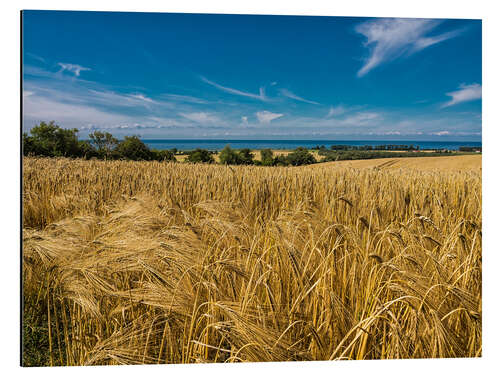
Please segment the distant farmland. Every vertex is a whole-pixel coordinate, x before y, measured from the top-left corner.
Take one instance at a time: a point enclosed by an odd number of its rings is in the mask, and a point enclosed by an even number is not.
[[[396,169],[401,168],[424,171],[479,171],[482,167],[482,155],[455,155],[453,156],[420,157],[410,158],[396,158],[378,159],[356,160],[346,160],[316,165],[314,166],[322,167],[326,166],[340,168],[350,167],[355,168],[368,168],[389,169]]]

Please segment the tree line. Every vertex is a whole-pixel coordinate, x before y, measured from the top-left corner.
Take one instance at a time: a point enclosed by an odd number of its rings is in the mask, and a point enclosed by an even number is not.
[[[407,145],[381,144],[383,145],[364,145],[360,146],[352,145],[331,145],[330,148],[331,151],[417,151],[421,149],[419,145],[414,146],[413,144]],[[329,151],[324,145],[318,146],[313,147],[313,149],[321,151]]]
[[[460,152],[482,152],[482,147],[466,146],[460,146],[459,149]]]
[[[175,154],[180,153],[186,155],[186,162],[193,163],[215,163],[214,155],[216,152],[198,148],[194,150],[180,152],[176,149],[168,150],[161,150],[151,149],[137,136],[125,136],[123,140],[119,140],[107,132],[95,131],[89,134],[89,140],[78,140],[78,129],[65,129],[60,127],[52,121],[48,123],[42,122],[31,129],[29,134],[23,132],[22,141],[22,153],[26,156],[65,157],[76,158],[114,160],[139,160],[176,161]],[[220,152],[219,163],[228,165],[296,166],[315,163],[316,159],[306,148],[300,147],[287,155],[274,155],[271,149],[260,150],[261,160],[254,160],[254,154],[247,148],[235,150],[228,145]]]
[[[120,141],[107,132],[95,131],[89,135],[90,140],[78,140],[78,129],[65,129],[58,126],[52,121],[48,123],[42,122],[30,130],[30,134],[24,133],[22,143],[23,155],[28,156],[66,157],[91,159],[92,158],[112,160],[122,159],[139,160],[157,160],[176,161],[172,152],[168,150],[151,150],[142,142],[138,136],[127,136]]]

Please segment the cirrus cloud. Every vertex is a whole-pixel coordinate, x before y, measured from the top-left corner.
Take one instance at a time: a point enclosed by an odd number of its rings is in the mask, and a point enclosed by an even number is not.
[[[395,19],[378,19],[358,24],[355,30],[366,38],[364,45],[371,47],[370,54],[363,66],[357,73],[358,77],[363,76],[376,67],[387,61],[391,61],[403,56],[407,56],[433,45],[454,37],[465,31],[463,29],[459,29],[447,32],[437,35],[427,35],[443,22],[440,20],[416,19],[393,18]]]
[[[206,83],[222,91],[235,95],[247,97],[263,101],[269,101],[265,94],[265,90],[264,86],[259,88],[259,93],[258,95],[251,93],[232,88],[231,87],[223,86],[204,77],[201,77],[201,80]]]
[[[277,113],[273,113],[269,111],[265,110],[267,111],[260,111],[256,113],[257,118],[259,122],[264,124],[268,124],[272,121],[285,115],[283,114]]]
[[[280,91],[282,95],[295,100],[311,104],[318,105],[319,105],[319,103],[311,100],[306,99],[295,94],[289,90],[287,89],[281,89]]]
[[[58,65],[61,67],[60,71],[68,71],[72,73],[76,76],[80,76],[80,72],[85,71],[89,71],[92,69],[76,64],[64,63],[60,63],[59,61]]]
[[[335,107],[331,106],[326,117],[329,118],[340,115],[344,114],[346,111],[346,110],[342,105]]]
[[[451,96],[451,100],[443,104],[442,107],[443,108],[455,105],[463,102],[481,99],[482,97],[482,85],[475,83],[467,85],[468,84],[461,84],[458,90],[445,94]]]
[[[205,112],[193,112],[191,113],[180,113],[179,115],[189,120],[199,123],[215,123],[221,120],[215,115],[211,113]]]

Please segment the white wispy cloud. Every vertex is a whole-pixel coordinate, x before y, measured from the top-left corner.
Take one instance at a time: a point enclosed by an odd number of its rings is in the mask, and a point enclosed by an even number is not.
[[[260,111],[256,113],[257,118],[259,122],[264,124],[268,124],[272,121],[285,115],[283,114],[277,113],[273,113],[269,111],[265,110],[267,111]]]
[[[432,135],[441,136],[445,135],[449,135],[451,134],[450,131],[437,131],[439,132],[435,132],[429,133]]]
[[[192,96],[175,94],[167,93],[163,94],[161,94],[160,97],[168,99],[173,101],[190,103],[201,104],[206,104],[210,103],[207,100],[200,98]]]
[[[215,82],[209,80],[204,77],[201,77],[201,80],[206,83],[222,91],[230,93],[236,95],[248,97],[259,100],[264,101],[269,101],[269,98],[266,97],[264,87],[260,87],[258,96],[257,94],[255,94],[251,93],[232,88],[224,86],[223,86]]]
[[[371,121],[380,119],[381,118],[381,114],[374,112],[359,112],[361,113],[356,113],[342,119],[340,122],[345,125],[352,125],[354,126],[359,125],[363,126],[369,124]]]
[[[338,106],[336,107],[332,106],[331,108],[330,106],[328,113],[326,117],[329,118],[336,116],[338,116],[343,114],[347,111],[346,110],[343,106]]]
[[[282,95],[290,98],[295,100],[311,104],[319,105],[319,103],[311,100],[306,99],[295,94],[289,90],[287,89],[280,89],[280,91]]]
[[[40,62],[44,63],[47,61],[44,58],[33,53],[27,52],[25,52],[25,54],[33,59],[34,59]]]
[[[30,128],[42,121],[54,120],[59,125],[66,128],[77,128],[84,132],[90,132],[94,130],[104,130],[111,131],[115,134],[136,134],[136,131],[150,131],[156,129],[168,130],[179,136],[185,135],[186,130],[193,133],[193,129],[199,129],[201,126],[182,119],[158,116],[136,115],[129,115],[121,113],[111,112],[96,107],[90,104],[73,102],[74,103],[62,102],[59,98],[46,95],[38,95],[35,93],[24,98],[23,109],[23,130],[28,132]]]
[[[179,115],[189,120],[194,121],[200,123],[215,123],[221,120],[215,115],[211,113],[205,112],[192,112],[190,113],[179,113]]]
[[[102,88],[91,89],[81,88],[77,90],[52,89],[41,87],[36,87],[36,91],[44,92],[48,95],[55,97],[62,101],[70,101],[76,103],[83,103],[91,105],[99,105],[113,107],[127,107],[132,108],[137,107],[150,108],[150,105],[156,104],[155,105],[167,108],[172,108],[173,104],[163,101],[156,101],[142,94],[138,93],[127,94],[129,93],[119,93]]]
[[[156,102],[152,99],[140,93],[135,93],[137,94],[130,94],[129,96],[133,98],[138,99],[138,100],[150,103],[154,103]]]
[[[445,94],[451,96],[451,100],[443,104],[442,107],[443,108],[455,105],[463,102],[481,99],[482,97],[482,85],[475,83],[467,85],[468,84],[461,84],[458,90]]]
[[[29,126],[42,121],[54,120],[60,125],[66,127],[74,127],[81,128],[86,125],[91,124],[95,124],[108,127],[130,122],[130,117],[123,115],[104,111],[90,105],[71,103],[65,103],[53,98],[40,95],[33,94],[24,98],[23,111],[24,126]]]
[[[61,68],[60,72],[61,71],[68,71],[72,73],[76,76],[78,77],[82,71],[89,71],[92,69],[76,64],[64,63],[60,63],[60,61],[58,64]]]
[[[480,113],[476,111],[460,112],[442,110],[435,113],[409,114],[405,111],[382,110],[361,105],[336,105],[329,107],[319,107],[313,112],[308,113],[290,110],[285,111],[278,96],[268,111],[259,109],[261,102],[249,103],[234,101],[230,103],[212,102],[200,103],[197,98],[173,94],[154,94],[139,88],[123,89],[81,79],[72,74],[50,72],[35,69],[25,78],[23,95],[24,101],[23,128],[27,131],[38,122],[54,120],[61,126],[82,129],[81,137],[93,129],[106,129],[117,135],[138,134],[151,137],[196,138],[201,136],[222,137],[227,133],[235,137],[267,136],[272,137],[301,137],[305,139],[311,136],[321,139],[335,138],[340,139],[344,136],[384,135],[398,137],[424,136],[446,138],[457,136],[477,136],[481,131]],[[461,94],[453,96],[450,92],[451,101],[455,100],[455,104],[469,96]],[[458,91],[477,88],[478,84],[464,85],[459,86]],[[279,84],[274,90],[270,84],[269,90],[281,96]],[[259,97],[266,95],[260,92]],[[286,119],[278,120],[286,115]]]
[[[61,80],[69,79],[71,78],[60,73],[64,70],[62,68],[57,72],[50,71],[33,65],[29,65],[25,64],[27,65],[23,65],[23,74],[26,78],[26,76],[33,76],[38,78],[43,78],[62,81]]]
[[[439,25],[442,21],[438,20],[412,19],[394,18],[396,19],[377,19],[372,21],[368,21],[357,25],[356,31],[366,37],[364,45],[370,48],[370,54],[362,68],[357,72],[358,78],[364,75],[374,68],[385,62],[394,60],[403,56],[407,56],[430,46],[454,37],[465,31],[462,28],[437,35],[427,35]]]
[[[136,129],[167,129],[175,131],[180,135],[192,128],[201,126],[214,128],[218,126],[225,126],[224,122],[213,124],[218,119],[216,114],[201,115],[190,106],[183,103],[174,103],[153,99],[142,93],[118,93],[96,84],[92,89],[82,85],[79,80],[58,81],[52,80],[34,83],[30,81],[25,82],[23,94],[23,128],[27,130],[41,121],[48,121],[52,120],[64,127],[74,127],[86,131],[94,129],[103,129],[120,131],[124,132]],[[199,122],[195,125],[196,120],[213,125],[206,125]],[[186,114],[182,117],[179,113]]]
[[[46,95],[63,102],[69,102],[77,104],[100,105],[114,107],[141,107],[148,108],[152,105],[171,108],[175,105],[170,101],[158,99],[154,99],[141,92],[137,92],[121,93],[114,91],[107,86],[94,82],[82,79],[72,75],[61,74],[61,70],[57,72],[53,72],[42,68],[26,65],[23,70],[26,77],[24,80],[24,89],[28,91]]]

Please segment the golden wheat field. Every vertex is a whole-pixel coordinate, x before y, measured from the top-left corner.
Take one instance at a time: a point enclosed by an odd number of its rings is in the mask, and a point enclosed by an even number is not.
[[[313,167],[272,167],[201,165],[175,163],[24,158],[23,165],[24,363],[43,365],[85,365],[275,361],[468,357],[482,356],[481,272],[482,268],[481,171],[479,167],[462,169],[356,168],[348,163],[317,165]]]
[[[482,168],[482,156],[480,155],[467,155],[415,157],[397,158],[370,159],[358,160],[347,160],[310,165],[313,167],[321,167],[328,166],[334,168],[343,168],[350,167],[358,169],[363,168],[390,169],[398,169],[402,168],[406,169],[422,171],[445,171],[449,172],[466,171],[480,171]]]

